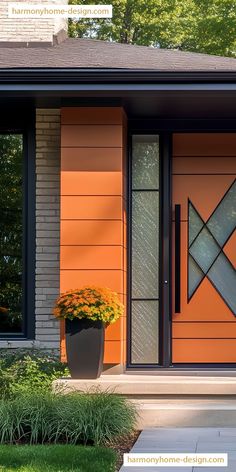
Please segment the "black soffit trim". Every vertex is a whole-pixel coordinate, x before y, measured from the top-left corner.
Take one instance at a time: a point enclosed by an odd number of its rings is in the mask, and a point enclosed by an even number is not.
[[[212,71],[208,72],[200,71],[175,71],[171,72],[165,71],[147,70],[135,69],[137,70],[123,69],[107,69],[85,68],[0,68],[0,83],[6,83],[31,84],[35,83],[40,84],[78,84],[82,83],[91,84],[129,84],[133,85],[138,84],[202,84],[208,85],[217,84],[226,84],[231,85],[230,89],[236,89],[236,71]]]

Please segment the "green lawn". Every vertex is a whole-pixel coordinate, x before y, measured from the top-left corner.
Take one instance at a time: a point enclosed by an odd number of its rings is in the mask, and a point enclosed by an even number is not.
[[[73,446],[68,445],[30,446],[10,446],[4,445],[0,447],[0,472],[63,472],[115,472],[116,454],[113,450],[97,447]]]

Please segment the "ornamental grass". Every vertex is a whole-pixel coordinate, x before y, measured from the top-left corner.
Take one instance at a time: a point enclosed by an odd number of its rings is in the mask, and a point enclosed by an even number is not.
[[[107,392],[94,391],[89,393],[70,393],[66,394],[46,392],[19,394],[13,398],[0,400],[0,444],[55,444],[59,443],[70,444],[83,444],[98,445],[107,444],[117,439],[128,435],[134,430],[137,414],[134,405],[122,396]]]

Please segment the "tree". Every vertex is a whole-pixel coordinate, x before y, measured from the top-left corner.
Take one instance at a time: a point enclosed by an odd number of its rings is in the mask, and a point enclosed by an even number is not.
[[[236,15],[235,2],[231,0],[125,0],[104,0],[103,4],[113,4],[113,19],[84,19],[77,21],[69,20],[69,36],[74,37],[86,37],[116,42],[192,51],[231,56],[236,56]],[[70,0],[70,4],[94,4],[94,0]]]
[[[23,200],[22,179],[23,175],[23,164],[22,135],[5,134],[0,136],[0,186],[1,190],[0,209],[0,219],[1,223],[0,228],[0,332],[13,332],[21,331],[22,317],[22,259],[23,225],[22,226],[23,215],[22,208]]]

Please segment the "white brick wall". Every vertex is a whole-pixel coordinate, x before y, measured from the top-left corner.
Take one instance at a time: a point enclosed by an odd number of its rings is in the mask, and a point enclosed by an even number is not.
[[[52,308],[55,300],[59,294],[59,272],[60,236],[60,110],[54,109],[38,109],[36,113],[36,296],[36,341],[40,342],[40,347],[49,349],[54,348],[59,349],[60,337],[59,322],[52,315]]]
[[[13,42],[52,42],[53,36],[63,29],[67,32],[67,20],[62,18],[42,19],[23,18],[17,19],[8,18],[8,4],[10,0],[0,0],[0,42],[4,42],[8,41]],[[33,5],[34,4],[43,4],[47,5],[54,4],[68,5],[68,0],[31,0],[27,2]],[[26,2],[26,0],[15,0],[18,2]]]

